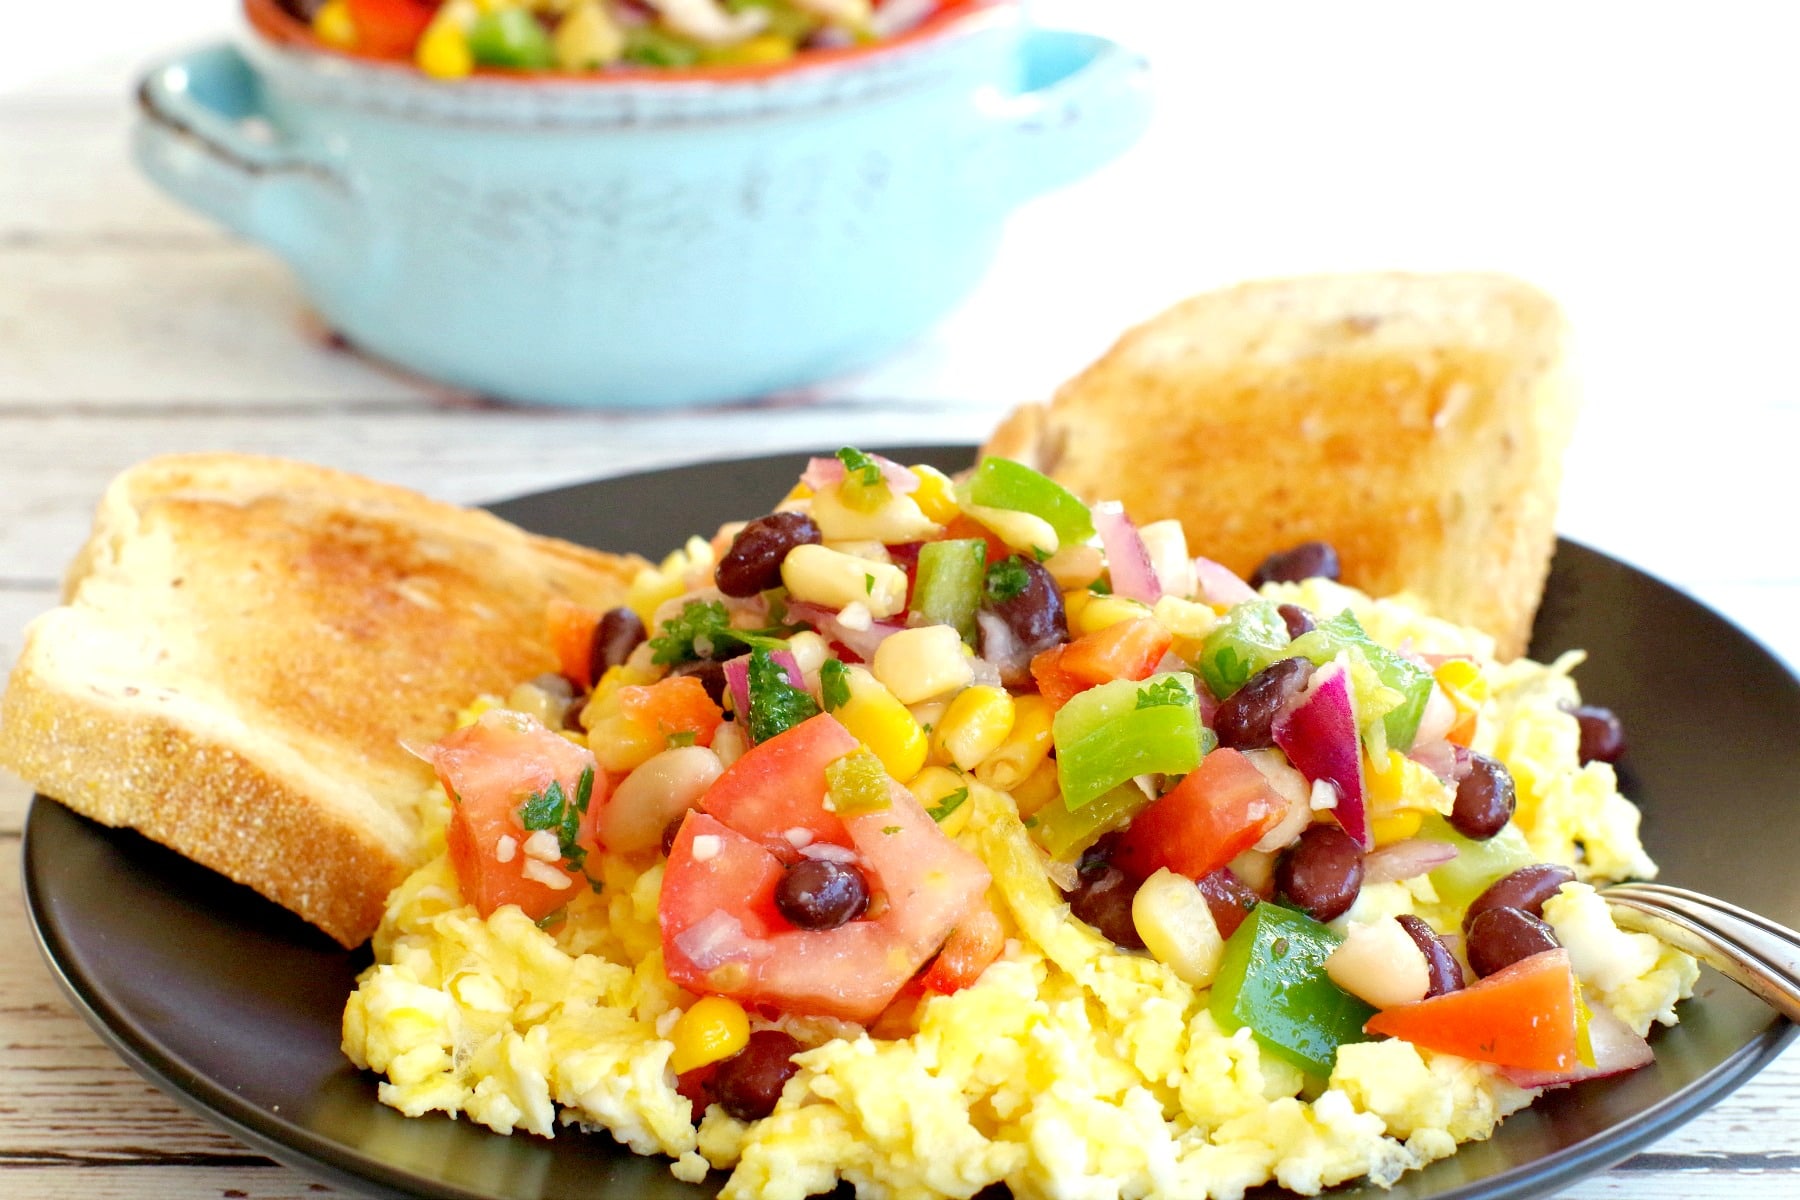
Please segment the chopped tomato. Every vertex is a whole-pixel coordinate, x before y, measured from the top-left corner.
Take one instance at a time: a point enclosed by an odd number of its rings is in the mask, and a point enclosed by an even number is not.
[[[1214,750],[1172,790],[1136,816],[1120,838],[1111,861],[1133,877],[1143,879],[1163,867],[1196,880],[1224,866],[1253,845],[1285,816],[1289,804],[1246,756],[1233,749]]]
[[[968,917],[956,926],[933,962],[921,978],[922,987],[928,992],[951,993],[973,984],[987,967],[998,958],[1004,946],[1004,928],[990,904],[983,904],[972,911]]]
[[[835,718],[822,713],[758,745],[738,759],[706,792],[700,804],[707,814],[757,840],[787,862],[797,857],[796,840],[848,845],[850,841],[843,820],[822,807],[827,788],[825,768],[830,763],[858,749],[861,743]]]
[[[889,807],[845,817],[824,811],[824,765],[859,745],[832,717],[822,715],[753,748],[712,787],[701,812],[689,813],[671,849],[658,904],[666,971],[672,980],[694,992],[720,994],[790,1012],[827,1015],[865,1022],[877,1016],[979,903],[992,878],[980,861],[946,837],[905,787],[889,780]],[[799,857],[789,830],[833,830],[843,838],[815,838],[853,848],[878,912],[829,930],[803,930],[786,922],[773,905],[773,893],[785,869],[783,860]]]
[[[1447,741],[1466,748],[1472,746],[1480,714],[1474,710],[1459,712],[1458,720],[1444,736]]]
[[[1173,635],[1155,619],[1147,618],[1120,622],[1081,637],[1067,644],[1059,663],[1060,669],[1090,685],[1097,685],[1118,679],[1141,680],[1149,677],[1172,645]]]
[[[590,812],[604,800],[608,782],[589,751],[520,714],[495,710],[436,744],[428,755],[452,801],[452,816],[446,832],[447,850],[465,897],[484,918],[506,904],[516,904],[534,921],[566,904],[585,882],[564,860],[546,862],[528,855],[521,808],[535,796],[543,796],[553,782],[559,785],[566,804],[575,803],[583,772],[593,771],[589,804]],[[596,848],[590,839],[577,839],[588,852]]]
[[[973,519],[959,513],[949,521],[945,528],[942,540],[957,540],[980,539],[986,542],[986,561],[989,565],[1010,558],[1015,552],[991,531]]]
[[[1060,709],[1071,698],[1091,685],[1071,674],[1062,667],[1061,661],[1067,645],[1052,648],[1034,656],[1030,664],[1030,671],[1038,686],[1039,692],[1054,710]]]
[[[415,45],[435,14],[438,4],[429,0],[347,0],[350,16],[356,31],[358,49],[386,57],[411,57]]]
[[[710,697],[701,681],[696,676],[672,676],[646,686],[627,686],[620,689],[618,695],[618,712],[628,720],[668,741],[686,741],[686,735],[692,735],[692,745],[709,746],[717,729],[724,719],[723,710]]]
[[[1561,1072],[1573,1070],[1578,1064],[1575,979],[1566,949],[1558,949],[1537,953],[1463,989],[1381,1011],[1364,1024],[1366,1032],[1397,1037],[1422,1047],[1509,1067]]]
[[[560,672],[580,688],[590,688],[595,681],[592,672],[594,638],[602,613],[559,597],[553,597],[548,603],[546,617],[551,644],[558,659]]]

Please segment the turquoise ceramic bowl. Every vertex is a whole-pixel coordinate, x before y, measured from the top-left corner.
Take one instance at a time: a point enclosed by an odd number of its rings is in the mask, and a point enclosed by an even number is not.
[[[134,151],[143,170],[173,196],[284,258],[325,320],[360,350],[450,385],[515,401],[588,406],[644,406],[725,401],[800,385],[869,363],[916,336],[969,290],[992,258],[1006,213],[1029,197],[1085,174],[1134,142],[1150,107],[1142,59],[1099,37],[1027,27],[1010,4],[976,3],[918,37],[745,77],[474,78],[441,84],[403,66],[359,60],[259,34],[243,45],[208,45],[158,64],[144,77]]]

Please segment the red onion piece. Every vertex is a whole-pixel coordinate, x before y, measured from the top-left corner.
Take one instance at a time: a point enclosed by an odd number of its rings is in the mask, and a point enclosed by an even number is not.
[[[800,482],[816,491],[840,482],[846,477],[846,467],[837,457],[816,457],[810,459],[806,470],[800,478]],[[869,456],[881,469],[884,480],[895,494],[907,494],[917,490],[919,483],[917,475],[910,470],[880,455]]]
[[[1314,783],[1323,780],[1334,786],[1338,797],[1333,816],[1363,851],[1372,850],[1373,842],[1366,807],[1360,745],[1348,673],[1339,661],[1318,669],[1296,703],[1276,717],[1271,730],[1274,740],[1301,774]]]
[[[748,673],[751,655],[746,654],[726,661],[723,666],[726,681],[733,699],[734,711],[740,719],[747,720],[750,710]],[[804,675],[792,653],[785,650],[771,652],[771,658],[781,669],[784,677],[790,685],[804,690],[806,686]]]
[[[1114,594],[1152,604],[1163,596],[1163,588],[1157,577],[1149,552],[1135,526],[1117,503],[1109,502],[1095,505],[1092,510],[1093,522],[1102,542]]]
[[[1509,1081],[1522,1088],[1556,1088],[1585,1080],[1623,1073],[1647,1065],[1653,1061],[1653,1052],[1647,1041],[1636,1033],[1622,1020],[1602,1005],[1595,1004],[1591,1009],[1588,1030],[1596,1064],[1591,1067],[1577,1066],[1565,1072],[1535,1071],[1519,1068],[1502,1068],[1502,1072]]]
[[[1424,839],[1407,839],[1376,849],[1364,858],[1364,884],[1394,882],[1417,877],[1449,862],[1457,856],[1458,850],[1448,843]]]
[[[751,946],[741,922],[735,917],[719,908],[676,936],[673,943],[695,966],[704,971],[712,969],[729,961],[748,957]]]
[[[1430,692],[1415,735],[1415,743],[1435,741],[1441,739],[1455,727],[1459,716],[1456,706],[1442,690],[1434,685]]]
[[[806,602],[790,602],[787,611],[790,621],[797,620],[810,625],[830,642],[834,642],[848,650],[864,663],[872,661],[876,648],[888,637],[904,629],[904,625],[886,621],[872,621],[868,629],[855,629],[843,623],[836,611]]]
[[[1195,557],[1193,561],[1199,598],[1210,605],[1227,607],[1257,597],[1257,593],[1247,583],[1228,568],[1217,562],[1203,557]]]
[[[1028,677],[1032,652],[1020,640],[1006,621],[993,612],[984,609],[977,612],[976,619],[979,631],[978,643],[984,660],[992,664],[1004,681],[1015,682]]]
[[[1423,766],[1441,781],[1448,783],[1455,779],[1458,766],[1456,751],[1458,747],[1440,738],[1432,741],[1416,742],[1413,748],[1408,752],[1407,757]]]

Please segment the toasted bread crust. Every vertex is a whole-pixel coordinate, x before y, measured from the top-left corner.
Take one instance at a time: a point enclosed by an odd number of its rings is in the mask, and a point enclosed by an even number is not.
[[[1554,304],[1533,288],[1502,276],[1376,274],[1257,282],[1190,299],[1126,334],[1102,359],[1060,389],[1047,410],[1022,409],[1001,426],[986,451],[1024,457],[1088,499],[1117,498],[1142,521],[1179,517],[1194,549],[1247,576],[1267,554],[1316,537],[1340,551],[1346,581],[1378,595],[1408,590],[1437,614],[1491,632],[1505,658],[1523,652],[1554,547],[1555,500],[1575,409],[1565,367],[1566,329]]]
[[[386,896],[419,856],[416,804],[433,777],[405,746],[435,741],[477,693],[500,690],[556,667],[544,633],[545,604],[555,594],[598,608],[616,605],[642,563],[527,534],[500,520],[372,481],[288,461],[231,455],[183,455],[153,460],[125,473],[108,489],[91,539],[71,570],[66,604],[33,622],[0,710],[0,763],[76,809],[109,824],[130,826],[290,908],[349,946],[373,932]]]

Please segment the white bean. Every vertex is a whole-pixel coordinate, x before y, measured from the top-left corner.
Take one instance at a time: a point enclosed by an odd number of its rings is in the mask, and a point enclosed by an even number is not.
[[[658,848],[668,823],[695,806],[724,769],[718,755],[707,747],[689,746],[662,750],[632,771],[613,791],[603,805],[595,826],[600,840],[608,849],[626,854]]]

